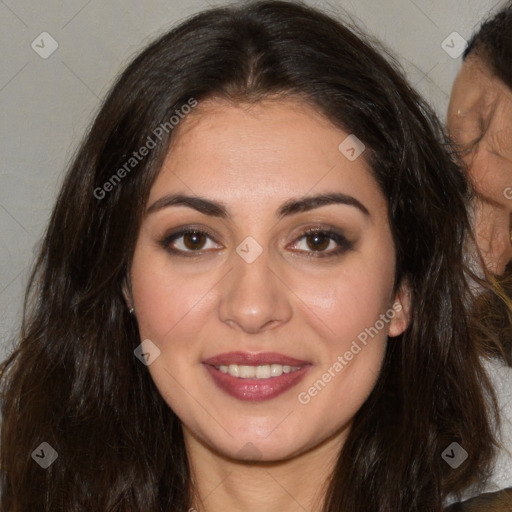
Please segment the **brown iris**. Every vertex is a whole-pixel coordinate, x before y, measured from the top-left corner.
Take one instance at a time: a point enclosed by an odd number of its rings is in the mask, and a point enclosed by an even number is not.
[[[309,248],[317,251],[321,251],[327,248],[331,239],[327,236],[323,234],[319,233],[314,233],[306,236],[306,240]]]
[[[185,233],[183,236],[184,245],[191,250],[199,250],[205,245],[206,238],[205,234],[198,232],[192,232],[188,233]]]

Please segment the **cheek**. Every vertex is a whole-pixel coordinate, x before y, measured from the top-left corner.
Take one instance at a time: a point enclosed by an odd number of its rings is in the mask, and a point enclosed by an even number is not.
[[[478,193],[488,200],[501,205],[506,208],[510,208],[511,204],[510,200],[506,196],[506,189],[512,185],[512,163],[491,153],[484,149],[479,149],[477,153],[469,164],[471,177]]]
[[[322,309],[310,302],[311,309],[316,306],[315,314],[308,313],[310,320],[322,327],[322,347],[319,347],[317,364],[310,377],[298,389],[297,398],[304,416],[304,421],[312,424],[312,428],[326,436],[330,435],[342,426],[347,426],[373,390],[384,359],[387,342],[387,330],[391,317],[387,301],[377,300],[373,294],[376,281],[367,281],[364,288],[362,280],[358,280],[358,293],[354,293],[352,281],[340,282],[330,293],[330,298]],[[315,316],[322,320],[317,322]]]
[[[387,339],[388,327],[393,315],[388,300],[383,299],[388,295],[375,295],[380,286],[374,281],[358,280],[357,283],[349,281],[339,283],[331,293],[332,298],[322,317],[327,328],[324,332],[325,351],[321,366],[324,371],[329,370],[337,361],[337,373],[343,373],[351,377],[345,381],[341,389],[345,390],[346,386],[363,385],[368,379],[372,380],[372,375],[368,373],[377,374],[383,358]],[[388,290],[384,286],[381,291]]]
[[[204,273],[193,277],[184,275],[171,267],[169,260],[165,255],[157,254],[148,249],[143,248],[135,253],[131,269],[131,273],[136,315],[139,327],[141,338],[148,338],[155,341],[163,349],[167,340],[181,340],[185,337],[184,344],[194,333],[194,326],[201,326],[199,318],[209,306],[210,294],[219,278],[211,273]]]
[[[304,318],[317,327],[323,341],[315,371],[299,390],[298,401],[312,417],[318,418],[318,429],[336,430],[340,425],[349,423],[371,392],[374,386],[384,359],[389,325],[396,314],[390,304],[394,276],[393,272],[376,272],[370,268],[364,266],[327,281],[314,293],[310,293],[303,312]]]
[[[375,249],[375,253],[381,256],[378,261],[373,257],[363,257],[358,254],[353,256],[353,263],[348,262],[346,267],[315,279],[306,279],[302,276],[297,275],[293,287],[304,306],[302,314],[317,324],[325,339],[335,348],[342,349],[366,329],[374,326],[381,314],[385,314],[390,309],[394,280],[394,255],[392,251]],[[387,335],[388,317],[383,328],[380,321],[378,327]]]
[[[159,356],[147,367],[152,379],[165,401],[180,418],[187,418],[197,405],[190,397],[196,386],[191,379],[192,371],[196,368],[201,355],[201,345],[200,341],[207,314],[212,308],[210,293],[218,280],[207,274],[193,278],[183,275],[169,267],[169,262],[149,251],[142,250],[134,255],[131,272],[136,314],[141,340],[149,339],[158,347]]]

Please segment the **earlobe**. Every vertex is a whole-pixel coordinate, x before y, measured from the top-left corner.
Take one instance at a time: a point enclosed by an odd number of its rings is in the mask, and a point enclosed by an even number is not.
[[[391,320],[389,325],[388,336],[393,337],[399,336],[401,334],[409,327],[411,307],[411,294],[409,285],[404,283],[400,287],[391,306],[390,313]],[[395,314],[391,313],[392,310]]]

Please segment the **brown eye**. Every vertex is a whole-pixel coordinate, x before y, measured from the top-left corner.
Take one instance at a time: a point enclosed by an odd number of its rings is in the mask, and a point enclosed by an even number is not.
[[[160,241],[160,245],[166,250],[173,255],[192,256],[199,256],[206,251],[210,252],[213,249],[219,249],[223,247],[216,243],[214,237],[208,232],[202,230],[190,228],[192,229],[183,229],[166,237]]]
[[[321,233],[314,233],[306,236],[306,240],[309,248],[315,251],[322,251],[326,249],[329,245],[331,238]]]
[[[198,232],[190,232],[183,235],[183,242],[186,248],[192,250],[200,250],[204,245],[206,241],[206,237],[204,233]]]
[[[291,249],[309,256],[322,257],[334,256],[343,254],[345,251],[353,249],[353,244],[348,241],[342,234],[331,229],[314,229],[306,232],[298,239],[293,244]]]

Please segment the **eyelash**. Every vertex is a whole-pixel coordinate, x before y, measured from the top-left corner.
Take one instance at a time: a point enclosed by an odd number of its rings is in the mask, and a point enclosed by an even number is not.
[[[349,250],[353,249],[353,244],[346,239],[342,234],[332,229],[313,228],[307,230],[293,242],[294,244],[303,239],[313,235],[319,234],[328,238],[339,245],[336,249],[328,251],[310,251],[298,250],[298,252],[307,254],[307,257],[322,258],[337,256]],[[172,248],[171,244],[185,235],[192,234],[203,235],[217,243],[213,234],[203,228],[200,229],[191,227],[179,230],[164,237],[159,243],[163,248],[173,256],[186,257],[196,257],[204,254],[205,250],[190,250],[186,251],[179,249]]]

